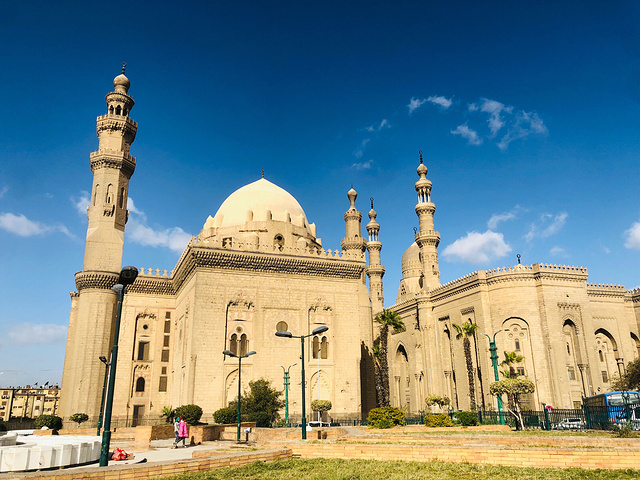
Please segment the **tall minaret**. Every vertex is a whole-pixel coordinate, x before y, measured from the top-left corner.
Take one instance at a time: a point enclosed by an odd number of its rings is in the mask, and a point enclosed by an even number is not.
[[[355,201],[357,197],[357,192],[352,188],[347,192],[347,196],[350,202],[350,207],[344,214],[344,218],[346,226],[345,238],[341,242],[341,247],[344,252],[351,253],[361,253],[365,251],[366,247],[366,241],[361,235],[361,227],[362,213],[357,210],[355,206]]]
[[[73,413],[82,412],[94,417],[98,415],[105,367],[99,359],[100,355],[109,358],[114,332],[116,294],[110,289],[117,281],[121,267],[125,224],[127,220],[127,201],[129,180],[135,169],[136,159],[130,155],[130,147],[135,138],[138,124],[128,117],[135,100],[127,94],[130,83],[124,72],[125,63],[121,73],[114,80],[114,90],[106,95],[107,114],[97,117],[98,151],[90,153],[90,165],[94,176],[90,203],[87,209],[88,223],[83,269],[75,277],[77,292],[71,292],[71,308],[62,384],[60,415],[66,418]]]
[[[380,226],[376,220],[377,214],[373,208],[373,198],[371,198],[371,209],[369,213],[370,222],[366,226],[368,234],[368,240],[366,245],[369,255],[369,264],[366,270],[369,280],[370,299],[373,317],[384,309],[383,284],[382,279],[385,272],[385,268],[381,263],[380,253],[382,245],[378,237]]]
[[[421,279],[421,287],[425,290],[430,290],[440,285],[440,274],[439,270],[437,248],[440,241],[440,234],[434,228],[434,222],[435,204],[431,202],[431,194],[432,182],[426,178],[428,169],[423,163],[422,151],[420,151],[420,164],[417,169],[419,180],[415,182],[415,187],[418,197],[418,202],[414,208],[419,219],[419,230],[415,235],[415,240],[420,249],[420,254],[424,278]]]

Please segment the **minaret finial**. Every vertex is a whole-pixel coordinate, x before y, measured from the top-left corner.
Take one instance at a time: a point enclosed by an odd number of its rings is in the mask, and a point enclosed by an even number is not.
[[[521,255],[519,254],[515,255],[517,256],[518,264],[521,264]]]
[[[371,207],[372,210],[374,207],[374,198],[372,197],[370,197]]]
[[[127,63],[126,62],[122,62],[122,74],[126,73],[125,72],[125,68],[127,65]]]
[[[422,150],[419,150],[420,159],[420,163],[423,164],[423,154]]]
[[[264,178],[264,168],[262,168],[261,171],[261,176],[263,180]]]

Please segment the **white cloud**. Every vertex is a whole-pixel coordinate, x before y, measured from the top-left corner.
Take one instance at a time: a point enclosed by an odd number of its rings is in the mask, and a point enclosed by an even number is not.
[[[8,192],[8,188],[9,187],[5,186],[1,189],[0,190],[0,198],[1,198]]]
[[[374,161],[370,159],[369,161],[357,163],[352,164],[352,168],[356,169],[357,170],[367,170],[371,168],[374,162]]]
[[[422,105],[428,101],[427,99],[422,99],[422,100],[412,97],[408,105],[407,106],[409,110],[409,115],[410,115],[417,109]]]
[[[370,142],[370,138],[365,138],[367,139],[363,139],[360,145],[356,151],[354,152],[354,156],[359,159],[362,158],[366,145]]]
[[[28,237],[55,232],[60,232],[74,239],[75,237],[65,226],[60,224],[54,225],[49,225],[39,222],[30,220],[25,216],[23,214],[15,215],[11,213],[2,213],[0,216],[0,229],[1,229],[22,237]]]
[[[624,232],[626,239],[624,246],[629,249],[640,250],[640,222],[635,222],[629,229]]]
[[[480,110],[485,113],[489,114],[488,122],[491,133],[491,137],[493,137],[505,126],[505,122],[501,114],[503,112],[511,114],[514,107],[506,106],[500,102],[484,98]]]
[[[474,112],[478,110],[479,109],[478,105],[474,103],[470,103],[468,106],[468,111],[470,112]]]
[[[493,214],[487,223],[487,227],[491,230],[495,230],[500,222],[506,221],[518,218],[519,211],[525,210],[517,204],[511,211],[498,214]]]
[[[191,235],[179,227],[175,227],[164,229],[155,229],[147,225],[147,219],[144,212],[135,207],[133,199],[129,197],[127,201],[127,206],[130,212],[130,216],[125,233],[128,239],[135,243],[145,246],[162,247],[166,247],[177,252],[182,252],[191,238]]]
[[[511,142],[518,139],[525,138],[531,134],[546,135],[548,131],[542,119],[535,113],[521,111],[516,116],[516,120],[515,124],[508,128],[507,133],[505,134],[497,145],[502,151],[506,150]]]
[[[46,345],[62,343],[66,341],[67,330],[67,326],[52,324],[39,324],[23,323],[15,325],[8,333],[8,337],[15,345]]]
[[[549,252],[551,256],[556,256],[567,257],[566,252],[563,248],[558,246],[555,246],[551,248]]]
[[[452,135],[459,135],[463,138],[467,140],[469,145],[480,145],[483,141],[479,137],[476,131],[472,130],[465,124],[458,126],[455,130],[451,130]]]
[[[524,237],[527,242],[531,241],[535,238],[546,238],[555,234],[563,228],[568,217],[568,213],[563,212],[557,215],[547,214],[541,215],[538,223],[531,224],[529,231]]]
[[[387,128],[391,128],[391,126],[387,119],[383,119],[379,124],[375,124],[368,127],[367,126],[365,130],[371,132],[378,132],[383,129]]]
[[[430,102],[440,106],[444,109],[448,109],[452,104],[453,103],[451,99],[448,99],[443,96],[431,96],[426,99],[426,100]]]
[[[78,213],[83,216],[87,216],[87,209],[90,203],[90,197],[88,191],[81,191],[79,197],[71,197],[71,201]]]
[[[474,264],[482,264],[505,256],[513,249],[505,242],[502,234],[488,230],[484,233],[474,232],[470,232],[464,237],[460,238],[450,245],[447,246],[442,253],[445,258],[449,258],[453,261],[462,261]]]
[[[610,254],[611,252],[611,251],[608,247],[604,246],[602,246],[603,252],[606,254]]]

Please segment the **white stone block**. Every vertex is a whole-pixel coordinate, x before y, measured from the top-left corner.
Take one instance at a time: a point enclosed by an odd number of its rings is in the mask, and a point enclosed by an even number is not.
[[[22,471],[27,469],[29,456],[29,449],[22,446],[18,446],[16,447],[9,447],[3,451],[2,462],[0,465],[0,472]]]
[[[70,456],[69,465],[75,465],[79,463],[80,463],[80,453],[81,443],[79,442],[74,442],[69,445],[70,447]]]

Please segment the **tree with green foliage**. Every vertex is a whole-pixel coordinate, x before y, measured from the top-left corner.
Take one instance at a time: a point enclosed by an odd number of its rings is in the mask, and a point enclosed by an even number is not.
[[[471,411],[476,409],[475,387],[475,381],[472,357],[471,354],[471,348],[470,337],[474,337],[475,333],[478,328],[477,324],[473,324],[469,322],[465,322],[463,325],[452,324],[453,328],[457,331],[456,339],[463,339],[463,345],[466,363],[466,366],[468,378],[470,402]]]
[[[441,409],[445,406],[450,404],[450,399],[446,396],[441,396],[433,394],[429,395],[425,398],[425,402],[428,407],[432,407],[436,405]]]
[[[504,360],[500,364],[501,367],[505,367],[508,369],[501,372],[504,378],[518,378],[519,375],[516,370],[514,365],[519,363],[525,360],[523,356],[515,352],[509,352],[503,351],[504,356]]]
[[[34,422],[36,428],[41,429],[42,427],[46,427],[53,430],[60,430],[62,427],[62,418],[58,416],[54,415],[46,415],[44,414],[37,417]]]
[[[367,418],[367,423],[370,428],[378,428],[382,429],[391,428],[395,426],[401,426],[405,425],[405,412],[398,408],[386,406],[388,407],[380,407],[371,409]]]
[[[164,417],[167,423],[173,423],[175,416],[176,418],[175,409],[171,406],[165,406],[162,408],[162,412],[161,416]]]
[[[203,413],[202,409],[200,406],[193,404],[186,404],[188,405],[183,405],[175,409],[175,416],[185,420],[185,422],[190,425],[197,425]]]
[[[245,392],[241,399],[241,416],[243,420],[255,422],[258,427],[271,427],[279,417],[279,410],[283,408],[285,404],[284,400],[280,398],[284,393],[271,386],[271,382],[263,378],[249,382],[249,393]],[[237,399],[230,403],[228,407],[233,407],[237,409]]]
[[[623,375],[612,379],[610,386],[611,391],[636,391],[640,390],[640,357],[628,364]]]
[[[376,366],[379,372],[376,376],[376,389],[378,406],[386,407],[390,406],[389,370],[388,361],[388,337],[390,328],[395,332],[402,332],[405,328],[404,323],[398,313],[384,308],[382,312],[375,317],[375,321],[381,326],[378,341],[378,354],[374,350],[374,355],[377,361]]]
[[[220,424],[233,424],[237,423],[237,402],[236,405],[222,408],[214,412],[213,415],[215,423]]]
[[[312,411],[318,413],[319,413],[321,417],[323,413],[328,411],[332,409],[332,404],[330,400],[313,400],[311,403],[311,407]]]
[[[479,422],[475,412],[469,411],[460,411],[455,413],[456,422],[462,426],[475,426],[479,424]]]
[[[516,427],[519,431],[524,426],[520,405],[521,396],[535,392],[535,386],[532,381],[526,379],[512,378],[508,378],[495,382],[490,385],[490,393],[493,395],[499,395],[506,394],[509,400],[507,403],[509,412],[516,418]]]
[[[78,426],[82,423],[87,421],[90,417],[85,413],[75,413],[70,416],[69,419],[74,422],[78,424]]]

